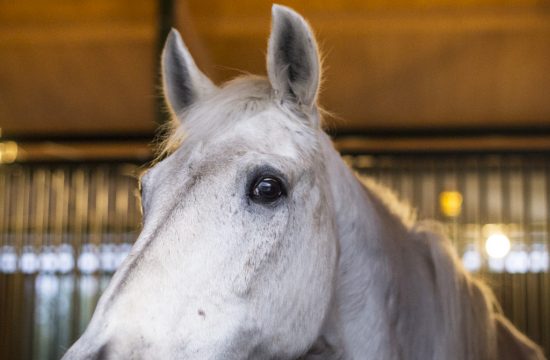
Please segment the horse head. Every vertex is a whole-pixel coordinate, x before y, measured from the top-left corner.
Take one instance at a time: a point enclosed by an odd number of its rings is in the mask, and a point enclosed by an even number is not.
[[[164,95],[175,125],[166,143],[166,156],[145,172],[141,179],[143,214],[143,228],[129,256],[115,275],[100,300],[90,323],[84,334],[65,355],[65,359],[122,358],[177,358],[192,359],[295,358],[304,354],[318,341],[330,312],[338,252],[331,198],[320,142],[324,141],[316,102],[320,79],[319,55],[313,34],[303,18],[288,8],[274,5],[267,57],[268,79],[251,76],[239,78],[217,87],[199,70],[177,31],[170,32],[162,56],[162,72]]]

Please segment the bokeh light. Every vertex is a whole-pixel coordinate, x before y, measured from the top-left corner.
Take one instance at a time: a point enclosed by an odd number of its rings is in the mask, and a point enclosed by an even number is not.
[[[500,259],[505,257],[509,253],[511,246],[510,240],[505,234],[501,233],[494,233],[489,235],[485,243],[485,248],[488,255],[492,258]]]

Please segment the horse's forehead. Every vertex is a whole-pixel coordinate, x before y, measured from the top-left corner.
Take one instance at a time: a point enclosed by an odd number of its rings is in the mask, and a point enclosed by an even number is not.
[[[300,154],[300,149],[306,147],[311,140],[306,135],[302,125],[295,123],[295,121],[276,111],[266,111],[239,119],[235,124],[224,132],[218,135],[214,142],[220,144],[238,144],[245,148],[275,155],[296,159]],[[240,147],[236,145],[235,150]]]

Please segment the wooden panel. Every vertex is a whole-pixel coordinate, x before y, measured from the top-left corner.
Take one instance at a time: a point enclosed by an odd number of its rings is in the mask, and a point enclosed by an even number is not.
[[[53,1],[1,1],[0,6],[0,124],[5,136],[51,134],[151,132],[154,128],[155,69],[156,47],[156,4],[153,0],[137,2],[122,0],[100,0],[70,1],[57,0]]]
[[[550,126],[550,71],[550,14],[545,6],[532,2],[500,2],[494,1],[460,2],[454,7],[448,2],[415,2],[403,9],[374,2],[329,2],[325,9],[300,1],[289,1],[290,5],[302,10],[316,31],[324,56],[325,80],[320,103],[338,116],[338,120],[328,120],[340,129],[466,128],[475,127],[505,128]],[[234,68],[255,73],[265,73],[265,55],[270,13],[268,4],[248,1],[243,12],[220,0],[214,8],[195,3],[179,13],[187,12],[186,21],[191,17],[194,37],[199,39],[207,53],[198,60],[204,70],[219,82],[239,74]]]
[[[550,21],[550,1],[521,0],[447,0],[433,1],[417,0],[389,2],[380,0],[336,0],[317,2],[296,0],[282,2],[299,10],[310,21],[318,36],[325,60],[325,80],[320,104],[337,115],[338,119],[328,119],[334,129],[345,130],[451,128],[476,128],[481,127],[505,129],[539,127],[550,128]],[[103,0],[50,0],[16,1],[0,0],[0,126],[5,137],[24,135],[48,136],[52,134],[152,133],[155,127],[155,98],[160,94],[155,84],[158,77],[157,1]],[[208,2],[177,1],[177,25],[200,66],[218,82],[239,75],[239,70],[264,74],[266,45],[269,32],[271,2],[252,0],[213,0]]]

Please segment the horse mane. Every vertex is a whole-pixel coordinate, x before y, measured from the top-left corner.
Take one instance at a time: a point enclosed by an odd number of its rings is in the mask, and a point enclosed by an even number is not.
[[[439,303],[440,308],[439,319],[442,323],[439,342],[436,351],[441,352],[433,358],[457,358],[492,359],[496,357],[496,332],[494,316],[500,313],[500,309],[492,291],[482,282],[471,275],[463,266],[450,240],[444,235],[441,225],[433,222],[425,221],[416,224],[413,230],[417,243],[427,248],[433,267],[435,291],[435,296]]]
[[[408,240],[414,242],[414,248],[427,255],[427,260],[431,266],[435,291],[433,295],[438,302],[438,309],[434,309],[434,315],[439,323],[439,331],[430,340],[434,345],[433,359],[500,359],[505,358],[544,359],[544,355],[539,347],[515,328],[504,316],[492,290],[481,280],[475,277],[464,268],[451,241],[445,234],[442,224],[435,221],[417,221],[416,211],[407,204],[399,200],[398,196],[387,187],[369,178],[359,177],[361,182],[368,192],[384,205],[386,209],[405,225],[410,235]]]
[[[379,201],[390,214],[406,227],[407,238],[400,241],[414,241],[413,246],[403,246],[404,251],[419,251],[429,265],[432,275],[430,279],[433,283],[434,293],[429,295],[434,297],[438,308],[434,310],[433,314],[438,324],[438,330],[431,340],[434,345],[433,359],[446,359],[455,358],[460,359],[473,358],[494,359],[495,347],[495,326],[491,318],[496,302],[492,293],[488,288],[469,274],[462,265],[449,239],[445,236],[442,225],[434,221],[418,221],[416,217],[416,211],[406,203],[401,201],[395,193],[387,187],[369,178],[359,178],[362,184],[375,201]]]
[[[388,187],[369,177],[362,176],[359,174],[355,174],[364,187],[373,195],[396,217],[409,229],[413,227],[417,221],[417,211],[407,202],[399,198],[395,192]]]

